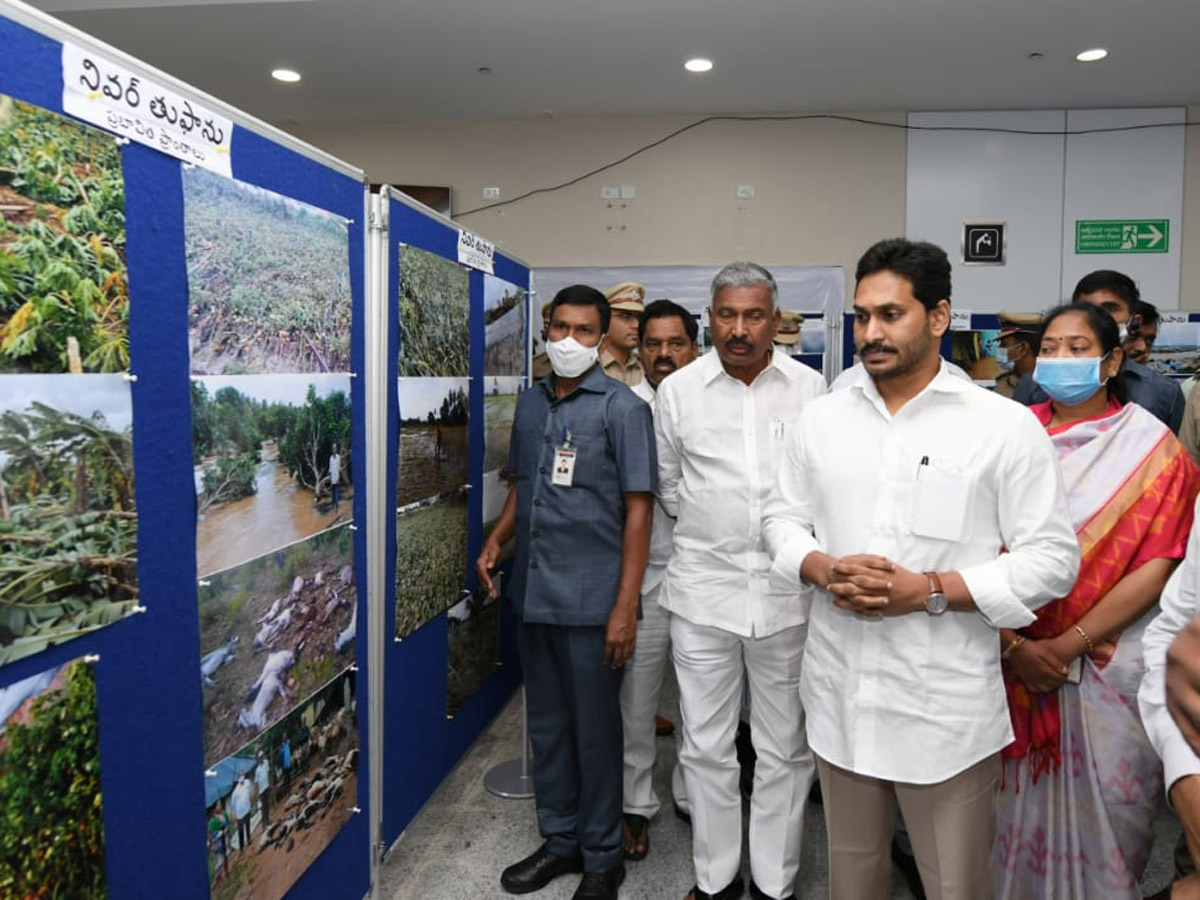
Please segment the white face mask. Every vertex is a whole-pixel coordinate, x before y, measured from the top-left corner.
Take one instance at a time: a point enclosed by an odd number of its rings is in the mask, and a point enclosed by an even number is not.
[[[561,340],[547,342],[546,351],[555,374],[562,378],[575,378],[587,371],[598,360],[598,346],[586,347],[572,337],[569,336]]]

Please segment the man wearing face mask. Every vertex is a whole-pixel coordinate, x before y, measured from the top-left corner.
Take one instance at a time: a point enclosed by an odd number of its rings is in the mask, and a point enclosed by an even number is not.
[[[621,835],[623,738],[619,692],[623,667],[635,648],[639,594],[648,554],[657,458],[650,409],[625,386],[605,376],[597,362],[611,314],[604,296],[591,287],[576,285],[559,290],[552,302],[546,350],[554,373],[520,395],[514,417],[507,469],[516,476],[500,517],[475,564],[482,586],[496,596],[491,574],[506,540],[517,537],[511,588],[525,687],[538,821],[545,843],[534,853],[503,871],[500,884],[510,893],[533,893],[564,873],[584,872],[574,900],[612,900],[624,876]]]
[[[659,501],[676,520],[672,553],[661,589],[660,604],[670,612],[670,636],[679,689],[683,738],[680,756],[692,818],[695,882],[687,900],[732,900],[746,889],[740,869],[742,841],[740,770],[734,748],[744,683],[749,684],[751,733],[757,755],[750,809],[750,891],[755,900],[790,898],[799,866],[804,804],[814,777],[814,762],[806,744],[798,687],[807,610],[798,587],[777,591],[768,584],[770,564],[762,538],[762,512],[786,439],[807,403],[826,389],[821,375],[772,348],[780,317],[777,286],[770,272],[755,263],[734,262],[719,271],[711,284],[710,327],[715,350],[661,382],[654,416],[659,452]]]
[[[624,847],[626,859],[639,860],[650,850],[649,823],[661,807],[653,786],[656,729],[655,719],[668,653],[669,618],[658,602],[661,585],[672,546],[673,521],[659,503],[655,503],[649,559],[642,585],[642,617],[638,624],[637,642],[620,689],[624,729]],[[657,391],[664,378],[694,361],[698,353],[698,324],[688,310],[665,298],[647,304],[639,323],[639,348],[647,376],[631,389],[654,409]],[[675,803],[682,801],[676,789]]]
[[[1123,273],[1111,270],[1097,270],[1083,277],[1077,284],[1071,297],[1072,302],[1086,302],[1106,309],[1118,325],[1121,341],[1125,341],[1141,324],[1134,316],[1135,305],[1140,301],[1140,292],[1133,280]],[[1130,400],[1153,414],[1178,435],[1182,424],[1185,404],[1182,392],[1174,381],[1140,364],[1126,360],[1123,371]],[[1030,376],[1024,376],[1019,381],[1012,398],[1028,406],[1048,400],[1047,394],[1039,388]]]
[[[1033,373],[1037,357],[1037,345],[1042,317],[1036,314],[999,312],[998,317],[1001,325],[996,354],[997,363],[1010,369],[997,377],[994,390],[1003,396],[1012,398],[1020,377]]]

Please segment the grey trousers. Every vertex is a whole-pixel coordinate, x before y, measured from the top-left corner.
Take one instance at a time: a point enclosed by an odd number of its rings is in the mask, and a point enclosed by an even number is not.
[[[623,781],[623,737],[619,693],[623,669],[612,669],[603,662],[605,628],[521,623],[518,627],[518,641],[525,682],[527,717],[533,752],[533,775],[539,828],[551,853],[561,857],[582,857],[585,871],[604,872],[622,863],[621,828]]]

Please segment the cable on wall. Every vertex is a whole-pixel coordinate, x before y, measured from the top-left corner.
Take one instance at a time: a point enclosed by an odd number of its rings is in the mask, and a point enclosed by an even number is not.
[[[551,186],[533,189],[509,199],[472,208],[453,215],[455,219],[478,213],[511,205],[537,195],[555,192],[572,186],[586,179],[609,170],[699,127],[714,122],[759,122],[766,121],[789,122],[815,120],[828,120],[873,127],[907,131],[958,132],[1038,136],[1070,136],[1135,131],[1151,129],[1200,126],[1200,121],[1179,123],[1158,123],[1073,130],[1039,130],[976,126],[922,126],[873,120],[846,115],[813,113],[789,115],[716,115],[708,116],[674,130],[654,141],[644,145],[611,162],[590,170],[566,181]]]

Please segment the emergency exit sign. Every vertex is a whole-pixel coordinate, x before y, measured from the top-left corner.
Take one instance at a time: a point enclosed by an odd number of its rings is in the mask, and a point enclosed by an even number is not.
[[[1169,222],[1165,219],[1147,220],[1076,220],[1075,254],[1167,253],[1169,246]]]

